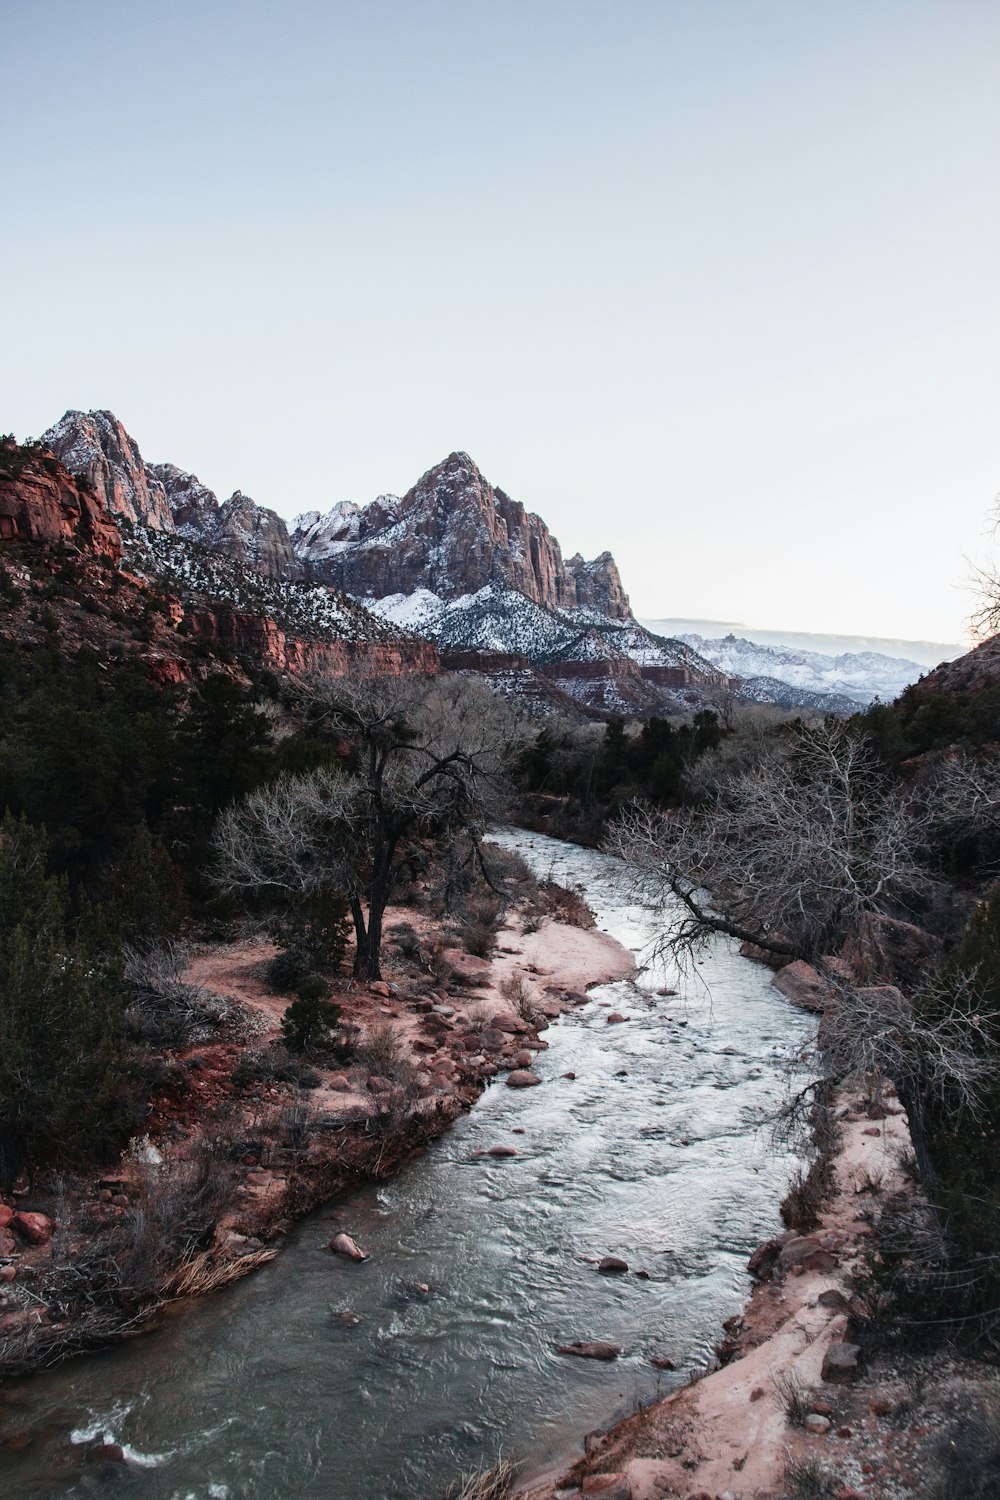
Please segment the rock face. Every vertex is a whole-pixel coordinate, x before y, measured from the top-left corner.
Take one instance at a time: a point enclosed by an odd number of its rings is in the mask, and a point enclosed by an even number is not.
[[[170,532],[174,531],[174,522],[162,483],[146,469],[137,445],[114,415],[108,411],[85,412],[70,410],[41,439],[73,474],[84,474],[106,511],[135,523]]]
[[[303,569],[294,552],[286,523],[275,511],[261,506],[238,490],[220,506],[217,496],[195,476],[170,464],[148,465],[147,470],[164,489],[176,529],[179,534],[270,576],[284,580],[294,580],[303,576]]]
[[[559,545],[542,520],[489,483],[466,453],[452,453],[445,461],[428,471],[404,497],[382,496],[364,509],[343,502],[324,517],[313,511],[299,517],[292,535],[297,554],[313,576],[360,597],[380,598],[425,589],[445,599],[476,593],[488,585],[513,588],[546,609],[587,608],[617,620],[632,620],[631,611],[613,558],[606,552],[590,563],[577,556],[564,562]]]
[[[104,557],[116,565],[121,555],[121,540],[117,529],[95,497],[54,459],[39,455],[24,463],[20,456],[25,451],[0,445],[0,538],[29,541],[38,544],[75,546]]]

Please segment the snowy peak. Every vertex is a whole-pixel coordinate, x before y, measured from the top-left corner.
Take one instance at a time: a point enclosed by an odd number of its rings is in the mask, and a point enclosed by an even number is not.
[[[72,473],[84,476],[107,511],[113,515],[166,532],[174,532],[174,522],[162,482],[147,470],[137,445],[113,413],[103,410],[86,412],[71,410],[42,435],[42,440]]]
[[[588,563],[578,555],[564,562],[559,544],[539,517],[490,484],[469,455],[458,450],[426,472],[402,498],[383,496],[365,508],[342,502],[323,517],[312,511],[297,520],[292,538],[298,556],[313,575],[360,597],[382,598],[427,590],[444,599],[466,597],[490,586],[512,589],[546,609],[591,608],[612,619],[631,620],[631,610],[610,552]]]

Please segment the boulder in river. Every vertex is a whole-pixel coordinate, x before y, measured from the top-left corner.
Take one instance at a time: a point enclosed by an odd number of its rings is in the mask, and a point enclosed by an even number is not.
[[[621,1258],[609,1255],[601,1258],[597,1264],[598,1271],[603,1274],[620,1274],[628,1272],[629,1268],[628,1263]]]
[[[611,1012],[606,1019],[607,1024],[618,1024],[626,1022],[629,1018],[619,1012]]]
[[[608,1362],[616,1359],[620,1353],[620,1347],[612,1343],[598,1340],[590,1341],[576,1341],[563,1346],[559,1346],[557,1350],[559,1354]]]
[[[351,1236],[341,1231],[333,1237],[329,1244],[329,1248],[333,1253],[358,1262],[366,1260],[367,1256],[358,1246]]]
[[[511,1088],[526,1088],[538,1085],[542,1082],[541,1078],[529,1071],[522,1069],[516,1069],[508,1075],[507,1086]]]

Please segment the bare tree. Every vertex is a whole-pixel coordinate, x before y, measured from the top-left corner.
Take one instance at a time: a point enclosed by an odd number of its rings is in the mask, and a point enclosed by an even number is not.
[[[356,937],[355,975],[379,979],[383,915],[396,883],[412,859],[414,839],[459,840],[486,871],[479,845],[489,820],[499,814],[505,799],[504,765],[521,738],[515,711],[482,683],[457,676],[433,679],[336,677],[312,678],[306,687],[314,720],[351,747],[345,769],[325,769],[281,780],[254,793],[221,815],[215,837],[219,881],[227,890],[275,890],[294,897],[338,889],[348,896]]]
[[[718,932],[753,944],[774,955],[807,960],[824,972],[830,996],[818,1037],[824,1079],[891,1077],[908,1111],[913,1140],[923,1171],[931,1175],[923,1118],[930,1101],[947,1099],[954,1108],[975,1113],[996,1073],[995,1018],[977,997],[976,975],[949,975],[947,985],[928,975],[920,994],[909,998],[893,985],[854,985],[831,957],[875,916],[903,916],[936,885],[929,868],[936,840],[991,823],[1000,804],[991,772],[954,760],[922,787],[889,781],[866,742],[848,725],[830,720],[823,726],[753,742],[747,763],[730,760],[725,749],[695,769],[701,805],[665,815],[642,806],[627,810],[608,842],[645,898],[662,903],[669,922],[662,945],[682,962]]]
[[[912,793],[887,779],[865,741],[842,722],[830,721],[823,726],[759,739],[754,743],[749,764],[727,760],[726,752],[702,759],[689,778],[701,799],[697,806],[666,813],[641,805],[628,808],[612,831],[606,846],[624,860],[634,879],[651,897],[673,896],[681,904],[667,943],[680,955],[716,931],[749,942],[777,955],[815,961],[839,947],[866,913],[900,914],[927,889],[931,879],[920,857],[927,835]]]

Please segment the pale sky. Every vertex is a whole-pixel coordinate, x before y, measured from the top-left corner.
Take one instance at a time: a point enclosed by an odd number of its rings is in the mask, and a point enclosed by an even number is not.
[[[190,468],[223,497],[238,486],[284,515],[405,489],[452,449],[466,449],[492,481],[544,517],[567,552],[613,550],[638,614],[752,621],[763,628],[957,640],[970,607],[965,556],[988,553],[987,519],[1000,485],[1000,7],[996,0],[360,0],[0,0],[3,314],[0,429],[35,436],[70,407],[114,409],[150,459]]]

